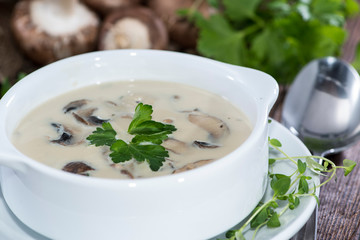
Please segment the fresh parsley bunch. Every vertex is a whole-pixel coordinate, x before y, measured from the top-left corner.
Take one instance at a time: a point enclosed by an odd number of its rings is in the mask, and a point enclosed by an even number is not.
[[[236,0],[207,0],[210,4],[218,9],[218,12],[207,19],[194,9],[180,10],[179,14],[186,16],[195,23],[199,30],[199,36],[196,49],[204,56],[228,63],[259,69],[273,76],[278,82],[283,84],[290,83],[303,66],[313,59],[329,56],[340,56],[342,47],[348,34],[344,27],[346,19],[358,13],[360,9],[356,0]]]
[[[167,157],[169,157],[168,153],[164,147],[160,145],[176,128],[172,125],[159,122],[153,121],[151,115],[153,111],[151,105],[144,105],[143,103],[139,103],[136,107],[134,116],[128,128],[128,133],[134,136],[130,142],[126,142],[120,139],[116,139],[117,134],[110,123],[106,122],[102,124],[102,128],[98,128],[90,135],[86,138],[90,143],[96,146],[109,146],[111,151],[110,157],[114,163],[124,162],[133,159],[137,160],[139,162],[147,161],[152,171],[158,171]]]

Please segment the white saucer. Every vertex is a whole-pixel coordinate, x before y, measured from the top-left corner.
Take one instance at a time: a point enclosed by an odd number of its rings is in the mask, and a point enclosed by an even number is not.
[[[257,232],[255,240],[287,240],[294,236],[304,225],[310,217],[316,206],[316,201],[314,197],[300,198],[300,205],[293,210],[288,210],[279,218],[282,225],[278,228],[271,228],[264,227]],[[282,144],[282,150],[290,156],[307,156],[311,155],[309,151],[303,143],[282,125],[274,120],[270,124],[269,134],[270,138],[277,138]],[[283,162],[276,162],[272,169],[272,173],[281,173],[287,175],[291,174],[298,168],[287,160]],[[263,203],[271,198],[273,193],[269,185],[262,201]],[[319,176],[311,172],[307,171],[307,175],[312,177],[312,182],[313,180],[317,186],[320,181]],[[247,230],[244,235],[246,239],[252,239],[254,231],[252,230]],[[214,239],[224,239],[225,233],[216,236]],[[281,156],[276,153],[270,152],[270,157]],[[238,229],[244,224],[241,222],[233,229]],[[309,183],[309,187],[313,186],[313,183]],[[317,195],[319,195],[319,191],[317,191]],[[284,206],[286,204],[284,200]]]
[[[300,199],[301,203],[295,210],[288,210],[280,219],[282,225],[278,228],[271,229],[264,227],[258,232],[255,239],[258,240],[284,240],[289,239],[299,231],[309,218],[315,208],[316,202],[313,197],[308,197]],[[47,240],[49,239],[33,231],[18,220],[7,206],[2,194],[0,190],[0,239],[5,240],[11,240],[15,239],[20,240]],[[303,143],[279,123],[273,120],[270,124],[269,136],[280,140],[283,145],[282,149],[291,156],[310,155],[310,153]],[[287,162],[275,163],[273,172],[279,173],[290,174],[297,168]],[[264,200],[271,199],[271,190],[269,187],[266,193],[265,192]],[[253,232],[254,231],[248,230],[245,235],[246,239],[251,239]],[[308,174],[313,177],[313,179],[316,183],[320,182],[318,176]],[[213,239],[224,238],[224,233],[223,233]]]

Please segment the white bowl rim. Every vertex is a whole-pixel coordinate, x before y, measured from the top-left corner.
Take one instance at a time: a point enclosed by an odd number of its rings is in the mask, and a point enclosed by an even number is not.
[[[62,181],[75,182],[81,185],[87,185],[103,187],[105,186],[112,187],[132,187],[137,184],[146,185],[154,185],[162,181],[180,183],[184,179],[189,180],[198,176],[202,176],[208,172],[216,171],[224,164],[229,164],[233,158],[246,150],[246,148],[251,147],[255,141],[259,138],[268,123],[268,115],[264,113],[269,110],[265,109],[258,109],[265,112],[259,113],[250,136],[240,146],[230,153],[223,157],[203,166],[180,173],[147,178],[125,179],[118,179],[91,177],[86,177],[71,173],[66,172],[43,164],[25,155],[14,147],[7,135],[6,139],[13,147],[12,151],[16,153],[18,159],[28,167],[33,168],[47,174],[52,178],[62,179]],[[63,59],[45,66],[28,75],[24,78],[30,78],[34,74],[38,74],[49,69],[60,66],[65,63],[87,59],[104,54],[118,54],[131,55],[135,54],[144,55],[149,54],[166,55],[170,57],[183,57],[191,59],[200,60],[210,64],[214,64],[229,71],[237,71],[233,68],[239,68],[260,72],[265,76],[275,81],[270,75],[254,69],[236,66],[224,63],[207,58],[199,56],[176,52],[160,50],[140,50],[129,49],[125,50],[117,50],[97,51],[78,55]],[[16,89],[22,86],[21,80],[11,88],[0,101],[7,105],[16,93]],[[278,92],[278,85],[273,83],[274,87],[273,92],[276,100]],[[0,120],[0,128],[5,128],[5,120]],[[266,103],[266,108],[273,103]]]

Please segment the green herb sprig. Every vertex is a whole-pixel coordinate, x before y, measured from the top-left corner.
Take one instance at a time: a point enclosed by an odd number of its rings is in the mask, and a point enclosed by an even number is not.
[[[276,162],[286,160],[291,162],[296,166],[296,170],[292,174],[288,175],[273,173],[269,172],[270,182],[270,186],[273,193],[272,198],[265,202],[259,203],[245,223],[238,230],[231,230],[226,233],[226,238],[230,240],[245,240],[244,234],[247,227],[254,229],[253,240],[258,232],[264,226],[271,228],[281,227],[280,217],[288,210],[292,210],[299,206],[302,198],[307,197],[314,197],[319,205],[319,200],[316,194],[316,190],[330,181],[336,176],[336,171],[343,168],[345,177],[351,172],[356,165],[354,161],[347,159],[343,160],[343,166],[337,166],[330,160],[324,157],[318,156],[298,156],[292,157],[288,155],[281,149],[282,145],[278,139],[273,138],[269,138],[269,144],[270,148],[281,153],[285,157],[271,158],[269,160],[269,164],[270,166]],[[329,177],[320,184],[311,186],[308,182],[313,178],[307,174],[308,170]],[[279,208],[281,202],[285,202],[285,207]],[[317,159],[323,162],[323,164],[318,163],[315,159]]]
[[[164,147],[160,145],[176,128],[170,124],[165,124],[151,120],[153,111],[151,105],[145,105],[141,102],[136,106],[133,118],[128,128],[128,133],[134,136],[130,142],[126,142],[120,139],[116,139],[117,133],[109,122],[102,123],[102,128],[99,127],[88,136],[87,139],[92,145],[99,146],[109,146],[111,151],[110,155],[109,155],[114,163],[124,162],[133,159],[139,162],[147,161],[152,171],[158,171],[167,157],[169,157],[168,152]]]
[[[342,47],[346,40],[348,33],[345,27],[346,19],[359,13],[359,5],[356,0],[310,0],[306,1],[300,0],[272,0],[268,1],[258,0],[206,0],[209,4],[218,9],[217,13],[207,18],[193,8],[179,10],[178,13],[196,24],[199,30],[199,35],[197,43],[197,50],[201,55],[221,61],[237,65],[259,69],[273,76],[278,82],[283,84],[290,83],[303,66],[314,59],[329,56],[335,56],[340,57]],[[358,60],[356,66],[360,66]]]

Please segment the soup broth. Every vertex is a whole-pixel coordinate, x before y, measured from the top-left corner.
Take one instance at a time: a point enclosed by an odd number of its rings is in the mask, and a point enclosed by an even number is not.
[[[90,86],[67,93],[50,100],[30,112],[20,123],[13,134],[12,140],[15,146],[26,155],[51,167],[78,174],[89,176],[107,178],[141,178],[172,174],[192,169],[207,164],[228,154],[242,144],[249,135],[252,127],[244,113],[222,97],[195,87],[177,83],[154,81],[120,81]],[[134,160],[121,163],[114,163],[109,156],[110,151],[108,146],[97,147],[89,144],[86,139],[97,127],[101,127],[103,122],[110,122],[117,134],[117,138],[129,142],[133,136],[128,134],[127,130],[133,116],[135,108],[139,102],[152,105],[153,111],[153,120],[174,125],[177,129],[161,144],[169,151],[169,156],[158,171],[152,171],[146,161],[140,163]]]

